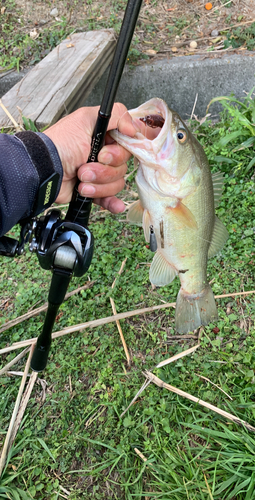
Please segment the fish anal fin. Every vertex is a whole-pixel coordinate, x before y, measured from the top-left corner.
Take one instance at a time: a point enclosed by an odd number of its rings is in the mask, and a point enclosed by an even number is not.
[[[225,244],[227,240],[229,235],[227,230],[222,222],[216,217],[215,218],[214,226],[213,230],[211,242],[208,251],[208,258],[210,258],[214,256],[222,249]]]
[[[138,200],[131,205],[127,213],[127,219],[131,224],[142,225],[143,221],[143,214],[144,210],[141,204],[140,200]]]
[[[161,253],[158,250],[153,259],[150,269],[150,273],[149,275],[151,283],[157,286],[163,286],[171,283],[176,276],[178,274],[176,270],[172,265],[168,263]]]
[[[192,229],[196,229],[198,228],[196,220],[192,212],[179,200],[176,206],[175,207],[171,207],[171,206],[167,207],[166,211],[176,217],[181,224]]]

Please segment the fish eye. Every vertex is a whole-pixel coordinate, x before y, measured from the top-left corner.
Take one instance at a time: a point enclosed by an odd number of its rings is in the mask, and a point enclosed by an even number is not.
[[[180,128],[177,132],[177,136],[178,140],[180,143],[184,143],[185,142],[187,138],[187,134],[185,130],[181,129]]]

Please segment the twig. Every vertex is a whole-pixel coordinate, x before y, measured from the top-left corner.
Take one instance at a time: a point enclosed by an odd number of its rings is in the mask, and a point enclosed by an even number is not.
[[[116,324],[119,332],[123,347],[126,355],[128,366],[132,365],[131,364],[131,361],[127,346],[125,340],[121,327],[120,322],[119,320],[116,320]],[[115,315],[116,317],[117,313],[115,305],[114,301],[110,296],[110,301],[114,315]]]
[[[196,105],[198,96],[198,94],[197,92],[195,99],[191,115],[190,119],[192,120]]]
[[[146,308],[129,311],[115,315],[102,318],[84,323],[78,324],[53,333],[51,338],[54,339],[77,331],[81,331],[87,328],[91,328],[100,326],[119,320],[139,315],[170,307],[175,307],[176,303],[174,301],[173,303],[169,303],[153,306]],[[0,350],[0,354],[4,354],[13,350],[27,346],[37,341],[37,337],[22,341],[16,342],[10,346]],[[239,292],[215,296],[215,299],[231,297],[246,295],[255,293],[255,289],[251,291],[243,292]]]
[[[252,20],[247,21],[240,23],[238,23],[238,24],[227,27],[222,28],[224,29],[219,29],[218,31],[220,32],[225,31],[238,27],[248,24],[251,24],[255,22],[255,18]]]
[[[195,339],[197,340],[198,339],[198,335],[186,334],[181,334],[179,335],[169,335],[167,342],[168,343],[173,340],[177,340],[188,339],[190,340]]]
[[[120,321],[118,320],[116,320],[116,324],[119,332],[123,347],[126,355],[128,366],[132,365],[131,364],[131,361],[129,353],[124,336],[121,328]],[[114,301],[111,296],[110,298],[110,302],[112,307],[113,313],[116,317],[117,313],[115,305]],[[121,265],[118,275],[120,276],[123,271],[125,264],[126,264],[127,258],[125,258]],[[116,283],[117,277],[116,275],[116,277],[112,284],[112,289],[113,289]]]
[[[226,395],[229,399],[233,401],[233,398],[227,393],[219,386],[211,381],[211,380],[206,377],[199,374],[195,373],[195,375],[203,379],[204,380],[205,380],[214,386]]]
[[[145,377],[155,384],[161,388],[164,388],[178,395],[188,399],[205,407],[210,410],[214,411],[214,412],[219,414],[229,420],[230,420],[239,425],[243,425],[246,429],[250,431],[255,432],[255,428],[246,422],[231,414],[194,396],[181,390],[170,385],[166,383],[157,377],[152,373],[146,370],[144,373]]]
[[[146,457],[141,453],[143,452],[141,452],[136,448],[134,448],[134,450],[137,454],[144,462],[148,462],[148,466],[149,465],[153,468],[152,464],[150,462],[149,463],[147,458],[146,460]]]
[[[181,358],[194,352],[200,345],[201,344],[198,344],[188,349],[173,356],[172,357],[162,361],[158,364],[157,364],[155,368],[159,368],[165,366],[170,363],[175,361]]]
[[[61,331],[55,332],[52,335],[52,339],[54,339],[77,331],[81,331],[87,328],[91,328],[96,327],[130,317],[143,314],[149,312],[155,311],[167,307],[174,307],[176,303],[170,303],[166,304],[162,304],[143,309],[139,309],[122,313],[118,313],[115,317],[115,315],[90,321],[72,326],[66,328]],[[17,342],[16,342],[11,346],[4,348],[0,350],[0,354],[3,354],[19,348],[21,348],[36,342],[37,341],[37,337],[26,340]]]
[[[18,355],[0,370],[0,376],[9,371],[9,367],[10,368],[26,355],[26,354],[29,350],[30,349],[29,346],[25,349]]]
[[[6,375],[11,377],[12,376],[20,376],[22,377],[24,373],[23,371],[8,371],[7,370]],[[28,374],[28,377],[30,377],[30,374]]]
[[[133,404],[143,391],[143,390],[147,388],[147,387],[150,383],[150,380],[146,380],[134,397],[128,406],[122,413],[120,416],[120,418],[122,418],[128,410]]]
[[[25,391],[22,398],[16,418],[12,431],[9,444],[8,449],[10,449],[15,439],[17,433],[24,414],[26,408],[33,388],[37,378],[38,374],[37,372],[32,372],[31,376],[28,383]]]
[[[157,368],[164,366],[181,358],[195,351],[199,346],[199,344],[195,346],[169,358],[168,359],[161,362],[157,365],[156,365],[154,369]],[[150,384],[150,380],[147,380],[142,386],[137,393],[128,406],[120,416],[122,418],[124,415],[133,404],[143,391]]]
[[[25,368],[23,376],[21,382],[19,390],[15,404],[13,412],[9,426],[5,440],[0,459],[0,477],[1,477],[9,450],[9,445],[12,435],[13,430],[15,423],[16,417],[18,412],[21,399],[22,395],[25,385],[30,365],[31,360],[35,345],[35,343],[33,343],[30,349],[30,351]]]
[[[10,120],[12,122],[14,126],[17,130],[18,131],[23,131],[24,129],[24,128],[18,125],[18,124],[7,109],[2,102],[1,98],[0,101],[0,105]]]
[[[26,313],[25,314],[7,322],[0,328],[0,333],[1,333],[14,326],[30,318],[40,314],[42,312],[46,310],[47,310],[48,304],[49,303],[46,303],[41,306],[40,307]],[[86,285],[80,287],[66,294],[64,300],[66,300],[72,296],[78,293],[82,290],[92,287],[95,282],[96,281],[92,281],[87,283],[86,284]]]
[[[59,488],[63,491],[68,495],[72,494],[62,486],[60,485],[59,485]]]
[[[118,272],[119,277],[122,273],[126,263],[127,259],[127,256],[122,263],[119,271]],[[116,275],[116,277],[112,284],[112,289],[114,288],[116,283],[117,277]]]

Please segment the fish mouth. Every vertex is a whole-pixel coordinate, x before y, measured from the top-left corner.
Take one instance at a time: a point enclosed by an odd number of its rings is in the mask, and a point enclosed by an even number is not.
[[[128,111],[135,125],[138,130],[133,138],[120,133],[117,129],[110,132],[111,137],[130,152],[140,159],[142,151],[152,152],[156,155],[161,149],[164,143],[172,121],[172,114],[163,100],[159,98],[154,98],[134,109]],[[140,154],[137,154],[139,149]]]

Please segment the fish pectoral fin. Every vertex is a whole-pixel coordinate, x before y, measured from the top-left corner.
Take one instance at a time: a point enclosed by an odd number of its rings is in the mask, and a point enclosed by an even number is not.
[[[208,258],[210,258],[214,256],[222,249],[225,244],[227,240],[229,235],[227,230],[222,222],[216,217],[215,216],[215,221],[212,236],[211,242],[208,251]]]
[[[214,198],[214,204],[216,208],[219,204],[223,190],[224,184],[224,177],[222,173],[223,172],[217,172],[213,174],[212,175],[213,188]]]
[[[160,252],[157,251],[153,259],[150,269],[149,277],[152,284],[158,286],[163,286],[171,283],[178,273],[176,269],[172,265],[167,262]]]
[[[188,227],[193,229],[197,229],[198,228],[196,220],[192,212],[179,200],[175,208],[170,206],[166,209],[168,213],[171,212],[171,214],[175,217],[184,225]]]
[[[143,223],[143,214],[144,210],[141,204],[140,200],[138,200],[131,205],[127,213],[127,220],[132,224],[140,225],[140,227]]]

